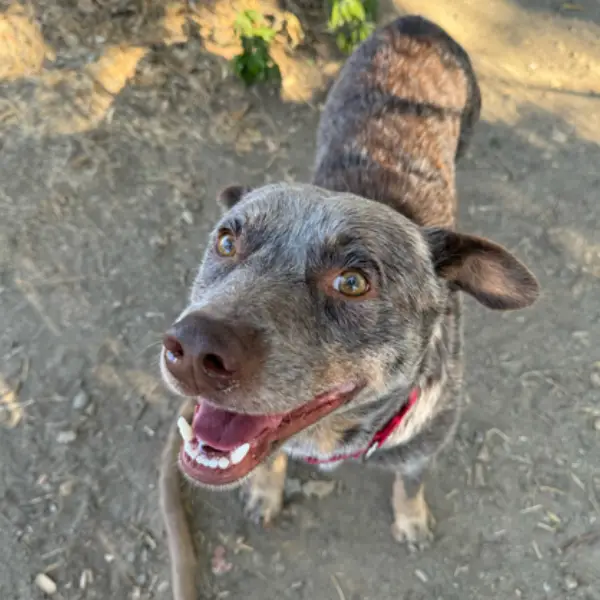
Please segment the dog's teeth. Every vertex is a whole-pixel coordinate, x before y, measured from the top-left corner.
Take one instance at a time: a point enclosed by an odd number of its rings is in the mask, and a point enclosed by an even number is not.
[[[196,457],[196,462],[201,465],[207,467],[209,466],[209,460],[206,456],[201,453]]]
[[[230,455],[231,461],[234,465],[238,464],[245,458],[248,453],[250,446],[247,442],[234,450]]]
[[[190,442],[194,437],[193,429],[183,416],[180,416],[177,421],[177,425],[182,439],[186,442]]]
[[[218,461],[218,467],[221,469],[226,469],[229,467],[230,463],[230,462],[227,458],[223,457],[221,457]]]
[[[194,459],[198,456],[199,448],[194,448],[191,443],[192,442],[186,441],[184,445],[184,449],[186,453],[190,458]]]
[[[214,458],[212,459],[211,459],[207,462],[207,466],[213,469],[216,469],[218,466],[219,460]]]

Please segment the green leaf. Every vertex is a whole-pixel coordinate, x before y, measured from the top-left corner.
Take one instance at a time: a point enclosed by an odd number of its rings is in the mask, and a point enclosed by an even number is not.
[[[358,21],[362,22],[366,19],[366,15],[364,7],[362,3],[358,0],[355,0],[349,3],[349,12],[351,16]]]
[[[339,9],[340,9],[341,19],[342,24],[348,23],[352,21],[352,9],[351,2],[348,2],[348,0],[340,0]]]
[[[332,7],[328,26],[329,26],[330,31],[334,31],[340,27],[343,23],[341,15],[339,1],[334,1]]]

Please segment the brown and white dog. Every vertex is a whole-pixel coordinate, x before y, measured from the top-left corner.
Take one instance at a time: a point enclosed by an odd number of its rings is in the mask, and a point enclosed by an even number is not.
[[[164,339],[160,368],[167,385],[174,391],[195,400],[192,422],[179,421],[183,438],[178,463],[188,481],[220,491],[244,483],[248,514],[269,522],[281,510],[287,456],[331,468],[348,459],[387,469],[395,473],[393,535],[416,546],[429,538],[431,521],[423,493],[423,476],[428,463],[455,431],[461,407],[462,355],[461,292],[468,293],[487,308],[505,310],[530,306],[538,296],[537,280],[519,260],[497,243],[455,231],[456,206],[455,163],[464,151],[480,111],[480,91],[467,53],[440,28],[420,17],[403,17],[378,30],[351,55],[329,95],[319,126],[313,185],[276,184],[253,189],[231,185],[219,197],[226,211],[211,236],[187,306]]]

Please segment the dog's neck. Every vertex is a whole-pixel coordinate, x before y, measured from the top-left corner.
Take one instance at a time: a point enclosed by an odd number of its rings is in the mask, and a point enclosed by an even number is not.
[[[423,170],[418,167],[419,161],[411,157],[404,166],[399,160],[397,169],[391,171],[372,159],[367,153],[358,155],[348,150],[342,150],[333,163],[327,156],[316,169],[313,179],[315,185],[337,192],[349,192],[387,205],[396,210],[420,226],[429,226],[454,228],[456,209],[455,171],[453,162],[437,170]]]
[[[418,389],[418,395],[396,428],[385,441],[386,446],[404,443],[418,433],[427,422],[442,410],[453,407],[442,405],[443,400],[454,397],[442,393],[447,385],[456,386],[461,376],[457,363],[450,368],[450,361],[460,363],[460,295],[452,293],[447,297],[446,311],[437,322],[425,345],[422,357],[409,381],[403,376],[396,382],[391,382],[384,393],[371,392],[373,399],[345,412],[333,414],[305,432],[286,442],[284,448],[291,456],[319,464],[322,469],[335,468],[341,461],[327,462],[337,455],[359,456],[374,441],[374,436],[386,426],[409,402],[413,391]]]

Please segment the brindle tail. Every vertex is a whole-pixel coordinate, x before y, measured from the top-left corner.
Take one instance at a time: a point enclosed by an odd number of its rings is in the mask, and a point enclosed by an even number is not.
[[[180,445],[180,438],[175,418],[161,456],[159,480],[160,507],[167,534],[167,540],[171,566],[171,583],[173,591],[173,600],[197,600],[196,579],[196,572],[197,562],[192,537],[188,525],[181,495],[181,480],[179,472],[176,466],[176,460]],[[180,409],[180,413],[190,422],[193,411],[193,401],[187,400]]]
[[[473,128],[480,118],[482,99],[477,77],[468,54],[465,49],[439,26],[424,17],[412,16],[401,17],[393,24],[401,34],[416,37],[423,36],[437,40],[462,68],[467,78],[468,85],[467,96],[467,101],[461,115],[461,129],[455,157],[456,161],[464,155],[472,137]]]

